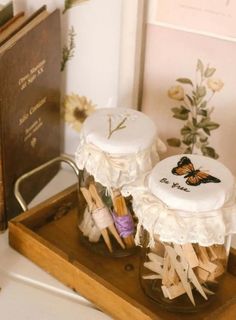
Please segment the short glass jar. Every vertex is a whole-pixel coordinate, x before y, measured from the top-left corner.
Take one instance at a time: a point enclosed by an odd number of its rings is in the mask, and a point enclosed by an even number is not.
[[[195,312],[207,306],[217,295],[217,291],[220,286],[227,267],[227,262],[230,245],[231,235],[236,232],[236,222],[234,217],[236,213],[236,201],[235,180],[232,174],[224,165],[217,161],[203,156],[191,155],[179,155],[166,158],[158,163],[145,177],[142,185],[131,185],[127,188],[133,198],[132,205],[138,220],[136,236],[142,247],[142,259],[140,267],[140,277],[141,285],[146,295],[163,307],[173,312]]]
[[[132,109],[124,108],[107,108],[97,110],[85,120],[81,129],[79,144],[75,156],[76,163],[78,167],[83,173],[80,189],[82,198],[85,200],[85,208],[80,211],[79,224],[79,228],[82,233],[82,240],[89,248],[95,252],[115,256],[120,256],[131,254],[135,246],[134,242],[135,226],[134,217],[130,203],[129,198],[122,195],[122,190],[125,185],[135,181],[141,175],[152,169],[155,164],[159,161],[159,155],[158,151],[162,148],[164,152],[164,146],[157,136],[157,129],[153,121],[141,112]]]

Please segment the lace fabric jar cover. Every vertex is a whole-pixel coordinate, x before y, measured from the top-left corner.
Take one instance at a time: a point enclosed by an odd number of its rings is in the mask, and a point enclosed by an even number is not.
[[[166,158],[158,163],[149,174],[143,177],[142,181],[126,188],[126,192],[133,195],[133,208],[139,220],[136,237],[136,243],[143,245],[143,252],[140,273],[141,286],[146,294],[162,306],[172,311],[193,312],[208,305],[214,298],[226,269],[231,237],[236,231],[236,201],[235,180],[231,173],[224,165],[217,161],[203,156],[193,155],[179,155]]]
[[[83,170],[83,177],[82,186],[80,189],[87,204],[84,213],[79,222],[79,228],[83,234],[82,240],[88,247],[96,252],[107,255],[120,256],[130,254],[135,246],[134,239],[135,228],[131,208],[129,201],[122,196],[121,191],[123,186],[135,181],[138,176],[152,169],[155,164],[159,161],[159,151],[165,150],[165,146],[157,136],[157,129],[154,123],[147,116],[140,112],[132,109],[124,108],[106,108],[102,109],[98,109],[85,120],[81,130],[79,144],[75,156],[75,160],[80,170]]]

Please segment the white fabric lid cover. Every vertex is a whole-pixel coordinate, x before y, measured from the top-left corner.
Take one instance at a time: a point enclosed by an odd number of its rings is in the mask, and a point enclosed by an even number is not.
[[[75,156],[75,160],[80,170],[85,168],[90,174],[94,176],[95,180],[108,188],[119,188],[125,184],[129,183],[135,180],[137,176],[152,169],[155,164],[159,161],[159,156],[158,151],[165,151],[165,146],[157,136],[157,129],[153,121],[143,113],[129,108],[105,108],[98,109],[86,119],[81,129],[79,144]]]
[[[132,194],[133,198],[133,209],[139,220],[138,228],[135,242],[139,242],[139,232],[141,225],[150,233],[150,245],[154,245],[154,235],[159,235],[161,241],[173,242],[181,244],[186,243],[199,243],[200,245],[207,246],[214,244],[223,244],[225,240],[225,236],[236,233],[236,197],[235,180],[231,173],[224,165],[217,161],[206,157],[195,155],[180,155],[167,158],[159,162],[153,169],[149,175],[143,176],[143,180],[127,187],[122,192]],[[200,172],[196,171],[201,167],[200,171],[208,173],[199,175],[206,181],[200,183],[196,177]]]
[[[130,108],[101,108],[103,109],[98,109],[86,119],[82,127],[81,133],[83,136],[87,144],[92,144],[105,152],[113,154],[127,154],[136,153],[150,147],[157,135],[157,128],[153,121],[148,116],[143,113]],[[111,131],[121,124],[121,128],[113,132],[109,139],[109,123],[111,123]]]
[[[151,192],[166,204],[171,209],[193,212],[200,212],[220,209],[230,198],[234,188],[234,178],[230,171],[220,162],[208,157],[197,155],[178,155],[169,157],[161,161],[155,166],[150,175],[148,181],[148,186]],[[185,176],[189,174],[189,178]]]

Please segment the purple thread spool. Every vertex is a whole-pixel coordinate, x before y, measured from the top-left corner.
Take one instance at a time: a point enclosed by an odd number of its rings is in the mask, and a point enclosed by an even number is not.
[[[114,220],[115,225],[119,234],[122,238],[125,238],[134,233],[134,225],[133,220],[130,214],[128,214],[123,216],[119,216],[114,212],[112,212],[112,216]]]

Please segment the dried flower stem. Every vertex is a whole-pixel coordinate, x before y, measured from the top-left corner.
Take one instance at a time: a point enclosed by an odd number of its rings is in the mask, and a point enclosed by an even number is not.
[[[127,126],[123,125],[127,119],[127,117],[126,117],[113,129],[112,130],[111,116],[109,116],[109,132],[108,139],[110,139],[111,135],[116,131],[126,128],[126,127]]]
[[[63,49],[62,50],[62,55],[61,70],[62,72],[65,68],[65,66],[69,59],[70,60],[74,55],[75,43],[74,39],[76,34],[74,31],[73,25],[69,31],[68,36],[69,40],[68,41],[68,45],[64,45]]]

